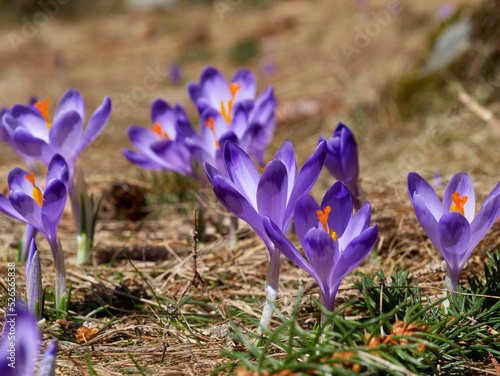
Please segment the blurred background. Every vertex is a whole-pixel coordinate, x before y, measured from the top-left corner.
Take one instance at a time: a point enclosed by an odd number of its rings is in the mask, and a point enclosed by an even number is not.
[[[463,170],[478,175],[473,178],[498,180],[500,123],[495,118],[499,116],[500,0],[465,1],[331,0],[110,0],[106,1],[80,0],[0,0],[0,108],[27,102],[31,96],[51,100],[51,114],[63,92],[69,87],[78,89],[84,96],[88,117],[108,94],[113,103],[112,119],[93,147],[84,152],[80,163],[89,163],[86,174],[122,178],[137,175],[137,169],[127,162],[119,150],[130,146],[125,130],[132,124],[150,126],[150,104],[157,97],[184,104],[196,128],[199,120],[184,88],[189,81],[197,81],[205,65],[215,65],[229,80],[242,66],[256,73],[259,93],[272,84],[278,101],[277,130],[268,155],[272,154],[287,137],[293,141],[301,164],[316,146],[319,135],[330,137],[338,122],[342,121],[352,129],[359,142],[361,177],[367,184],[404,186],[408,171],[417,171],[428,178],[436,174],[448,178],[456,171]],[[0,149],[0,176],[5,176],[20,160],[3,145]]]

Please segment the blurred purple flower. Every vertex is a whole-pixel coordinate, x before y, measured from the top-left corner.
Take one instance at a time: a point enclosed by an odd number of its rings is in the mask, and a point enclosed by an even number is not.
[[[138,150],[138,152],[125,149],[123,151],[124,155],[132,162],[143,168],[155,170],[170,170],[196,178],[196,175],[191,160],[191,154],[184,141],[184,133],[191,134],[196,134],[189,122],[184,110],[180,104],[176,104],[172,109],[168,103],[160,99],[158,99],[153,102],[151,110],[151,119],[153,126],[149,128],[134,126],[129,127],[128,131],[128,135],[132,143]]]
[[[333,136],[327,140],[321,135],[318,142],[327,141],[327,155],[325,161],[325,165],[333,176],[337,179],[341,180],[347,187],[350,191],[354,207],[357,211],[361,206],[359,199],[358,178],[359,173],[358,154],[357,144],[353,134],[347,126],[342,123],[339,123],[333,134]]]
[[[464,172],[456,173],[451,179],[446,187],[442,204],[433,188],[425,180],[416,173],[412,172],[408,176],[407,182],[409,197],[414,207],[417,218],[428,237],[445,259],[447,266],[447,273],[445,284],[447,289],[455,291],[463,268],[468,258],[473,250],[492,226],[500,214],[500,182],[486,199],[479,211],[475,217],[475,192],[470,177]]]
[[[444,21],[450,18],[455,12],[455,7],[454,5],[450,3],[446,3],[439,7],[437,11],[436,12],[436,17],[440,20]]]
[[[313,197],[307,194],[300,197],[295,208],[294,221],[298,237],[306,255],[305,259],[286,237],[282,229],[269,217],[264,218],[264,227],[277,249],[293,262],[311,275],[317,282],[321,290],[321,299],[323,304],[328,310],[333,311],[336,293],[342,281],[367,255],[377,239],[378,233],[377,225],[370,227],[371,206],[367,201],[356,213],[353,218],[353,206],[349,190],[341,181],[337,181],[326,193],[319,207]]]
[[[19,168],[13,169],[8,176],[9,193],[8,198],[0,194],[0,211],[12,218],[30,224],[40,232],[50,244],[56,268],[56,287],[57,307],[61,307],[61,300],[66,295],[64,259],[57,238],[58,225],[66,203],[69,176],[68,165],[61,155],[56,154],[50,162],[44,191],[35,179],[33,173],[29,173]]]
[[[209,66],[204,69],[201,75],[199,84],[192,82],[188,84],[188,91],[202,118],[202,132],[205,121],[212,117],[217,128],[216,132],[220,146],[224,146],[221,140],[230,139],[235,135],[241,147],[246,151],[260,164],[264,164],[263,154],[274,133],[275,125],[275,109],[276,103],[273,88],[269,86],[256,100],[256,83],[255,76],[249,70],[241,69],[236,74],[229,85],[223,75],[214,68]],[[222,129],[224,125],[227,130]]]
[[[270,261],[269,270],[266,281],[266,293],[267,301],[261,321],[261,328],[268,328],[272,313],[271,305],[277,296],[279,273],[279,252],[275,250],[274,245],[263,227],[263,219],[266,215],[273,220],[281,231],[285,231],[292,218],[296,203],[300,196],[309,192],[319,176],[326,154],[326,143],[321,142],[298,174],[293,147],[291,142],[287,140],[274,155],[264,168],[261,177],[250,158],[241,148],[232,142],[226,142],[224,149],[225,174],[206,162],[205,167],[208,178],[213,186],[214,192],[219,201],[232,213],[249,224],[256,232],[266,245],[270,254]]]
[[[172,64],[169,68],[168,72],[168,76],[170,80],[172,83],[177,85],[181,83],[182,81],[182,70],[180,65],[178,64]]]
[[[7,312],[3,338],[0,344],[0,374],[3,376],[31,376],[35,375],[36,363],[37,365],[40,350],[41,332],[36,323],[32,315],[21,300],[17,299],[12,311]],[[54,375],[55,361],[56,343],[54,339],[47,349],[41,363],[37,376],[50,376]]]
[[[43,310],[42,293],[41,270],[37,248],[34,240],[32,238],[26,265],[26,300],[29,311],[33,314],[36,321],[40,321],[42,316]]]

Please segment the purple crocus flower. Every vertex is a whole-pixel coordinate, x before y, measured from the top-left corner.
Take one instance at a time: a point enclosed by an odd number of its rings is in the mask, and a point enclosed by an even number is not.
[[[351,196],[348,189],[341,181],[337,181],[326,193],[320,207],[311,195],[304,195],[299,199],[295,208],[294,221],[297,234],[308,261],[301,254],[286,237],[282,229],[269,217],[264,218],[264,227],[275,247],[288,258],[312,276],[320,286],[322,303],[328,310],[333,311],[336,293],[343,279],[359,265],[373,247],[378,235],[378,229],[377,225],[370,227],[371,206],[367,201],[353,217],[353,206]]]
[[[50,162],[44,191],[35,179],[33,173],[29,173],[19,168],[13,169],[8,176],[9,193],[8,198],[0,194],[0,211],[13,218],[32,225],[45,237],[51,246],[56,268],[56,307],[64,308],[62,300],[66,296],[64,259],[57,238],[57,230],[67,199],[67,189],[69,181],[69,168],[63,157],[57,154]]]
[[[132,162],[143,168],[155,170],[170,170],[196,178],[196,175],[191,160],[191,154],[184,142],[184,135],[181,131],[195,133],[191,126],[183,108],[180,104],[176,104],[173,108],[167,103],[161,99],[158,99],[153,102],[151,110],[151,118],[153,126],[149,128],[134,126],[129,127],[128,131],[128,135],[132,143],[138,150],[138,152],[124,149],[122,153]]]
[[[428,237],[445,259],[447,266],[447,275],[445,281],[446,289],[456,291],[461,272],[468,258],[473,250],[492,226],[500,214],[500,182],[486,199],[479,211],[475,217],[475,192],[470,177],[464,172],[456,173],[451,179],[446,187],[442,203],[433,189],[423,178],[416,173],[412,172],[408,176],[407,182],[409,197],[414,207],[417,218]]]
[[[83,128],[85,117],[85,105],[81,95],[77,90],[68,89],[62,97],[57,107],[52,122],[49,116],[49,99],[44,102],[38,102],[31,106],[15,105],[3,116],[2,120],[9,137],[13,139],[16,150],[47,165],[55,154],[60,154],[67,161],[71,178],[73,174],[73,170],[78,156],[100,133],[109,119],[111,111],[111,101],[107,96],[91,117],[85,130]]]
[[[279,264],[280,253],[275,249],[263,226],[263,219],[266,215],[273,220],[281,231],[285,231],[292,218],[296,202],[300,196],[309,192],[313,186],[321,170],[326,154],[326,143],[321,142],[298,174],[292,143],[287,140],[274,155],[260,175],[249,156],[237,145],[229,141],[224,145],[224,160],[226,173],[221,172],[209,164],[205,164],[206,172],[209,180],[213,186],[214,192],[219,201],[232,213],[246,222],[253,228],[266,245],[270,254],[270,264],[266,282],[266,301],[260,325],[260,329],[269,327],[272,311],[271,305],[274,301],[278,292]]]
[[[13,308],[6,313],[6,323],[4,329],[2,341],[0,343],[0,374],[3,376],[31,376],[35,375],[35,368],[38,360],[40,348],[41,333],[32,315],[21,300],[17,299]],[[52,341],[45,353],[38,371],[37,376],[50,376],[54,375],[55,361],[56,342]]]
[[[43,294],[41,278],[41,270],[37,248],[33,238],[31,242],[26,265],[26,300],[28,309],[34,316],[36,321],[40,321],[42,316],[43,308],[42,303],[43,305],[42,296]]]
[[[274,133],[275,123],[275,109],[276,103],[273,88],[269,86],[256,100],[256,83],[255,76],[248,69],[242,69],[238,71],[229,84],[221,73],[214,68],[209,66],[204,69],[201,75],[199,84],[192,82],[188,84],[188,92],[203,119],[202,125],[212,116],[215,123],[219,123],[218,117],[222,118],[221,125],[226,125],[228,132],[233,132],[241,142],[241,146],[260,164],[264,165],[263,154]],[[222,128],[218,127],[219,144],[223,147],[220,137],[225,133]],[[208,116],[205,111],[212,111]],[[214,111],[218,116],[214,116]]]
[[[357,144],[353,134],[345,124],[339,123],[331,138],[327,140],[321,136],[318,142],[327,141],[327,155],[325,161],[325,165],[330,172],[335,178],[343,181],[350,191],[354,207],[357,211],[361,206],[359,199],[358,180],[359,169]]]

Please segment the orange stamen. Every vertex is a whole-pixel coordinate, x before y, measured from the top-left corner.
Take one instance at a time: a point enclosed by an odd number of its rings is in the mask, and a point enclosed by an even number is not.
[[[276,158],[273,158],[275,157],[271,158],[268,162],[268,163]],[[261,169],[262,173],[265,169],[265,167],[262,167]]]
[[[160,139],[164,138],[169,139],[171,139],[170,138],[167,132],[163,131],[162,127],[160,126],[159,122],[155,122],[154,124],[150,129],[152,132],[157,134]]]
[[[450,208],[450,211],[457,212],[458,212],[463,215],[464,215],[464,206],[468,199],[468,197],[466,196],[462,196],[464,197],[460,198],[460,194],[457,192],[452,195],[452,199],[453,203]]]
[[[44,119],[45,119],[48,131],[49,129],[50,131],[51,123],[49,119],[49,114],[48,110],[49,108],[50,99],[48,99],[44,101],[46,102],[36,102],[34,105],[39,111]]]
[[[35,180],[33,172],[31,172],[30,175],[25,175],[25,178],[33,185],[33,189],[32,194],[33,194],[33,198],[39,205],[41,208],[44,199],[43,195],[41,191],[35,184]]]
[[[226,108],[224,103],[225,102],[221,101],[221,114],[227,123],[230,124],[232,119],[231,117],[232,115],[232,109],[235,96],[237,92],[241,89],[241,85],[237,84],[239,83],[233,82],[229,87],[229,89],[231,93],[231,98],[227,103],[227,111],[226,113]]]
[[[207,128],[210,129],[214,136],[215,143],[215,147],[219,149],[220,145],[217,139],[215,131],[215,125],[214,121],[212,117],[208,117],[210,118],[204,122],[206,123],[204,123]]]
[[[317,213],[318,218],[322,224],[325,231],[326,232],[331,236],[334,241],[337,241],[337,234],[333,230],[328,228],[328,223],[327,223],[329,215],[331,211],[331,207],[330,206],[326,206],[323,210],[318,210]]]

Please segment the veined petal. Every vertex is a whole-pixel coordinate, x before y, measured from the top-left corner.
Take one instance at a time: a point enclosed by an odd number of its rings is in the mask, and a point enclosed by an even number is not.
[[[10,191],[22,191],[27,193],[32,191],[33,187],[32,183],[24,176],[30,176],[30,173],[20,168],[15,168],[9,172],[8,177],[8,184]]]
[[[261,166],[265,166],[264,158],[264,154],[269,141],[272,136],[272,130],[261,125],[257,123],[252,123],[245,131],[241,138],[240,137],[239,145],[241,145],[242,149],[246,150],[249,156],[253,157],[256,162]]]
[[[40,138],[34,136],[23,128],[18,128],[14,133],[13,139],[17,149],[23,153],[38,160],[43,163],[47,165],[50,163],[50,160],[55,153],[50,145],[46,142]]]
[[[9,200],[13,207],[19,214],[23,221],[25,221],[30,224],[34,227],[45,236],[47,235],[46,230],[41,218],[41,208],[35,200],[29,195],[23,192],[19,191],[11,191],[9,194]]]
[[[316,181],[322,168],[326,154],[326,147],[325,143],[320,143],[317,147],[315,151],[307,161],[306,161],[297,177],[287,205],[285,216],[284,225],[287,226],[292,217],[295,204],[299,197],[303,194],[309,193]]]
[[[467,201],[464,206],[464,215],[467,219],[470,224],[473,220],[475,215],[475,194],[473,186],[471,179],[468,174],[464,172],[460,172],[453,175],[448,184],[445,190],[443,201],[443,205],[442,214],[448,213],[453,202],[452,197],[454,193],[459,193],[461,199],[463,196],[467,196]]]
[[[264,219],[264,227],[270,239],[278,250],[286,256],[290,260],[308,273],[315,278],[317,277],[316,274],[305,259],[300,253],[286,237],[276,224],[266,216]]]
[[[54,179],[47,183],[44,194],[44,199],[41,211],[41,218],[47,233],[49,242],[57,238],[57,231],[58,225],[66,204],[67,198],[67,188],[64,183],[57,179]]]
[[[473,220],[471,224],[471,236],[468,253],[465,258],[468,258],[473,249],[474,249],[486,234],[496,221],[500,214],[500,194],[495,196],[488,198],[479,211],[477,215]]]
[[[18,212],[12,205],[8,198],[0,194],[0,211],[12,218],[23,222],[27,222],[27,220],[21,215]]]
[[[437,222],[441,217],[443,213],[443,206],[436,193],[432,187],[421,176],[414,172],[409,172],[407,179],[408,194],[414,206],[413,200],[416,194],[423,198],[423,202],[427,208],[429,212],[434,218]]]
[[[270,241],[263,227],[263,219],[253,207],[228,179],[228,178],[217,174],[212,181],[214,192],[219,201],[231,212],[238,217],[246,222],[252,227],[265,243],[268,248],[270,248]]]
[[[286,225],[283,221],[287,203],[287,188],[288,183],[287,176],[287,170],[284,164],[278,160],[271,160],[266,166],[259,181],[257,189],[257,203],[258,211],[261,217],[267,216],[275,222],[283,231],[286,230]]]
[[[83,120],[77,112],[72,110],[61,112],[55,119],[50,129],[49,134],[50,145],[54,151],[56,151],[68,159],[73,158],[82,134],[83,126]]]
[[[54,119],[55,120],[63,113],[69,111],[76,111],[82,120],[83,123],[85,116],[85,107],[83,98],[77,90],[73,89],[68,89],[64,94],[60,100],[56,109]]]
[[[351,196],[347,188],[342,181],[336,181],[326,193],[321,204],[321,210],[330,205],[332,211],[328,217],[328,224],[329,228],[336,232],[338,237],[342,237],[352,217],[353,207]]]
[[[290,140],[286,140],[274,155],[273,158],[282,162],[285,166],[287,170],[288,176],[288,187],[287,196],[288,200],[289,200],[297,178],[297,166],[293,146],[292,142]]]
[[[48,143],[48,132],[46,120],[43,117],[38,109],[32,106],[14,105],[9,112],[3,118],[4,122],[14,131],[19,128],[23,128],[34,137],[42,140]]]
[[[259,183],[260,177],[252,161],[249,157],[239,146],[232,142],[226,142],[224,149],[224,161],[227,173],[229,177],[237,189],[241,192],[254,208],[257,208],[257,188]]]
[[[209,66],[204,69],[200,77],[200,84],[202,95],[207,98],[209,102],[211,107],[215,109],[219,109],[222,101],[226,102],[231,99],[231,94],[226,80],[222,74],[213,67]]]
[[[46,179],[47,184],[53,179],[57,179],[64,183],[67,187],[69,183],[69,169],[66,161],[60,154],[56,154],[51,160],[48,169],[48,173]]]
[[[441,251],[439,239],[438,226],[438,222],[432,213],[427,206],[428,202],[425,197],[415,193],[412,201],[415,209],[415,213],[420,224],[424,231],[427,235],[436,248]]]
[[[109,120],[111,113],[111,103],[110,98],[106,96],[101,104],[93,114],[90,119],[86,127],[82,138],[80,142],[75,155],[79,155],[88,145],[92,143],[95,139],[101,132],[106,124]]]
[[[349,243],[356,237],[365,231],[369,227],[371,214],[371,205],[367,200],[355,214],[349,222],[342,236],[338,238],[339,246],[341,250],[346,248]],[[332,213],[333,216],[336,213]]]
[[[256,81],[255,77],[253,73],[247,69],[240,69],[235,75],[231,81],[231,83],[238,83],[241,87],[237,92],[235,96],[234,103],[249,100],[253,101],[255,99],[256,91]]]
[[[471,228],[469,222],[464,216],[457,212],[448,212],[442,216],[438,224],[439,240],[441,247],[440,251],[447,264],[450,271],[452,280],[458,279],[469,253],[469,246],[471,238]]]
[[[318,279],[317,281],[320,286],[329,286],[329,277],[332,270],[337,263],[340,256],[337,242],[327,233],[323,229],[312,228],[304,235],[304,244],[303,248],[309,263],[316,274]],[[322,288],[322,290],[327,290],[326,288]]]
[[[194,177],[194,169],[191,160],[191,155],[188,149],[183,143],[165,139],[152,144],[151,149],[160,158],[164,161],[164,167],[182,174],[189,175]]]
[[[303,248],[305,248],[304,238],[306,233],[312,228],[323,228],[318,218],[317,211],[321,209],[313,197],[309,194],[305,194],[299,198],[295,207],[294,214],[294,223],[296,232],[300,242]]]

